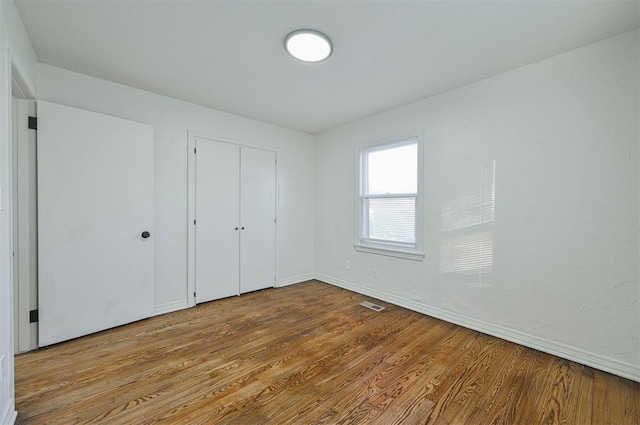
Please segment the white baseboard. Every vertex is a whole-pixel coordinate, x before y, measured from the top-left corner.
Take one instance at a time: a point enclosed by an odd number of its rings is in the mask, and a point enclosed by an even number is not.
[[[436,318],[525,346],[531,348],[623,377],[640,383],[640,366],[631,364],[549,340],[498,325],[478,320],[400,297],[395,295],[382,292],[329,276],[321,274],[316,274],[315,278],[320,281],[381,300]]]
[[[0,425],[13,425],[17,417],[17,411],[13,410],[14,404],[14,399],[10,399],[2,408],[3,409],[0,413]]]
[[[189,307],[187,300],[178,300],[180,301],[166,302],[168,303],[159,304],[154,306],[154,316],[169,313],[175,311],[181,310]]]
[[[280,279],[276,287],[282,287],[303,282],[314,279],[316,274],[312,273],[308,273],[306,274],[300,275],[287,278]]]
[[[155,316],[172,312],[192,307],[188,305],[188,301],[184,300],[175,301],[159,304],[154,306],[154,311],[153,315]],[[301,275],[280,279],[276,287],[282,287],[294,284],[303,282],[314,279],[315,275],[312,273],[309,273]]]

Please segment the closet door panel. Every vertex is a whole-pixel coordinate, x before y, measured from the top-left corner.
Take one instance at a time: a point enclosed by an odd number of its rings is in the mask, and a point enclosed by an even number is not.
[[[196,255],[196,302],[200,303],[239,294],[239,240],[240,148],[236,145],[204,139],[196,139]]]
[[[240,243],[240,292],[244,293],[269,287],[273,287],[275,283],[276,199],[276,157],[275,152],[252,148],[242,147],[240,177],[241,186],[240,203],[241,222]]]

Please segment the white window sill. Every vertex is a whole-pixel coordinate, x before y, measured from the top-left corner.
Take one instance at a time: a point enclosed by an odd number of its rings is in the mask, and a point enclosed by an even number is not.
[[[417,261],[423,261],[425,256],[424,252],[414,251],[408,251],[396,249],[368,246],[370,245],[353,244],[356,251],[399,258],[402,258]]]

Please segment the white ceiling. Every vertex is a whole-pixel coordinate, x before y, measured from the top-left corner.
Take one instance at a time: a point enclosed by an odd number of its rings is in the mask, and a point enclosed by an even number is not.
[[[101,1],[15,0],[41,62],[251,118],[310,133],[318,133],[372,114],[393,108],[636,28],[639,24],[639,1],[631,1],[410,1],[150,1]],[[325,62],[313,64],[299,62],[289,57],[282,48],[286,33],[299,28],[317,29],[332,37],[335,54]]]

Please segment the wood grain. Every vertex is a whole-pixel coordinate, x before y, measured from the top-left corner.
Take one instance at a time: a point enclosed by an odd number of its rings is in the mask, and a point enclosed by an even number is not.
[[[640,384],[385,303],[386,311],[374,312],[358,305],[368,297],[314,281],[282,288],[265,290],[200,305],[194,308],[160,316],[16,356],[16,401],[19,424],[343,424],[640,424]]]

